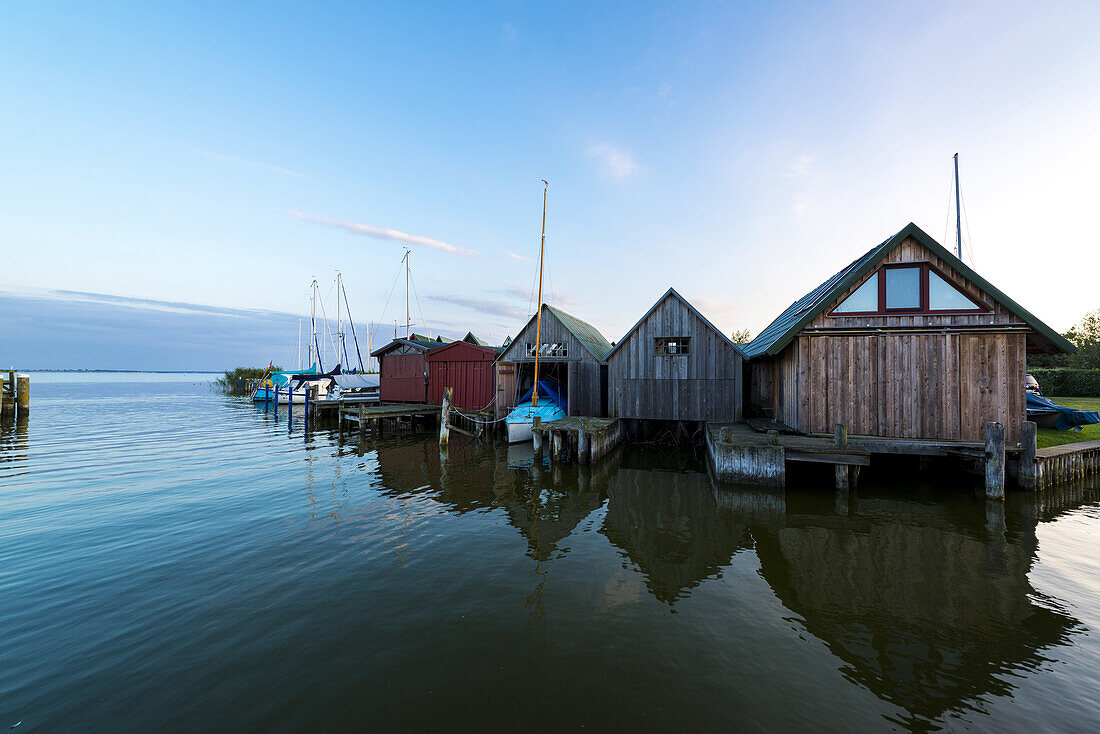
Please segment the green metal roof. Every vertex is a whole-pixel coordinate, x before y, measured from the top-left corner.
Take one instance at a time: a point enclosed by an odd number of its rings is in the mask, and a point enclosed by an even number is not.
[[[1076,351],[1075,347],[1063,337],[988,282],[913,223],[909,223],[906,227],[866,253],[791,305],[750,343],[741,348],[749,359],[778,354],[809,323],[852,286],[881,262],[898,244],[911,237],[949,265],[953,269],[973,283],[1051,343],[1054,349],[1069,353]]]
[[[613,347],[600,332],[592,325],[559,309],[549,305],[543,305],[547,310],[551,312],[574,337],[578,339],[593,356],[601,362],[605,361]]]

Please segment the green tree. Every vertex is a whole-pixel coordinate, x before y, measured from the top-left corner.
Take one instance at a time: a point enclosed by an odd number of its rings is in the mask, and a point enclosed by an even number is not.
[[[1083,369],[1100,369],[1100,310],[1095,310],[1086,314],[1079,323],[1069,330],[1064,336],[1077,347],[1077,353],[1069,357],[1069,367]]]
[[[731,335],[731,339],[734,344],[746,344],[752,341],[752,333],[747,329],[741,329],[739,330],[735,330]]]

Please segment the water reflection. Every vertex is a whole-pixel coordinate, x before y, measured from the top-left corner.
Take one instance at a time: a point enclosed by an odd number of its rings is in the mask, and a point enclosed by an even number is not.
[[[832,491],[797,492],[717,486],[691,461],[683,465],[637,451],[621,453],[595,467],[555,466],[515,459],[504,445],[456,440],[442,461],[434,442],[421,437],[393,438],[347,448],[376,473],[375,490],[404,502],[425,499],[451,513],[496,512],[525,539],[525,555],[534,562],[522,601],[538,652],[546,649],[546,595],[554,564],[572,551],[571,539],[588,519],[639,575],[650,595],[672,608],[703,586],[719,582],[736,555],[751,550],[759,560],[759,575],[806,632],[826,644],[843,676],[901,711],[893,723],[916,730],[937,726],[947,714],[981,710],[991,698],[1012,695],[1018,672],[1040,669],[1047,661],[1044,650],[1067,643],[1082,626],[1056,600],[1039,595],[1028,580],[1037,552],[1036,525],[1096,497],[1084,486],[1053,493],[1013,494],[1006,503],[989,506],[960,491],[932,495],[926,486],[917,494],[872,485],[839,497]]]
[[[848,516],[837,515],[827,494],[788,498],[788,509],[783,527],[752,527],[762,575],[784,605],[801,618],[807,630],[825,643],[842,662],[843,675],[908,712],[900,724],[918,729],[947,712],[976,709],[990,696],[1009,695],[1013,689],[1012,671],[1038,668],[1045,660],[1040,651],[1066,642],[1079,623],[1063,611],[1055,600],[1041,598],[1027,580],[1036,552],[1035,522],[1021,515],[998,516],[992,523],[981,503],[946,500],[936,505],[883,495],[860,496]]]

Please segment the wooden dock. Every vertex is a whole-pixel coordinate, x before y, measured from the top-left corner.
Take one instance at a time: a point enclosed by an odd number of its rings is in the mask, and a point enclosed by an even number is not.
[[[842,436],[827,437],[784,434],[774,430],[763,434],[743,423],[708,423],[706,434],[706,442],[709,461],[716,478],[720,481],[756,484],[766,486],[785,486],[787,462],[829,463],[836,467],[837,487],[845,489],[858,473],[860,467],[869,465],[871,452],[848,443],[846,433]]]
[[[370,400],[363,398],[344,398],[337,400],[315,402],[319,411],[336,409],[338,422],[341,431],[348,424],[355,424],[361,434],[369,427],[377,434],[384,420],[394,420],[407,419],[411,421],[416,419],[429,420],[434,424],[441,414],[442,406],[427,404],[380,404],[376,399]]]
[[[1019,469],[1020,484],[1022,488],[1030,488],[1041,490],[1054,487],[1061,483],[1095,476],[1100,473],[1100,441],[1089,441],[1057,446],[1036,450],[1029,470],[1027,453],[1021,457]]]
[[[532,426],[533,440],[536,455],[541,455],[544,448],[548,446],[552,462],[559,462],[571,458],[578,464],[594,464],[607,455],[623,442],[624,435],[622,423],[618,418],[602,418],[575,416],[570,416],[543,424],[536,419],[536,424]]]

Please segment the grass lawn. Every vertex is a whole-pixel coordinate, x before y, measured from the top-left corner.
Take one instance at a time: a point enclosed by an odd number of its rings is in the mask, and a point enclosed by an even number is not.
[[[1070,430],[1066,431],[1060,431],[1050,428],[1039,427],[1037,431],[1037,447],[1042,448],[1085,441],[1100,440],[1100,424],[1093,425],[1084,426],[1080,432]],[[1057,404],[1078,409],[1100,411],[1100,398],[1062,397],[1051,397],[1050,399]]]

